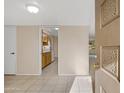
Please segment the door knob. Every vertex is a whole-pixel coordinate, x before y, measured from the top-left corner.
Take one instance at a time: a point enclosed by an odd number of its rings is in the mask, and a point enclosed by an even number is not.
[[[96,69],[100,67],[101,66],[97,63],[92,65],[94,66],[93,67]]]
[[[14,55],[16,53],[12,52],[10,54]]]

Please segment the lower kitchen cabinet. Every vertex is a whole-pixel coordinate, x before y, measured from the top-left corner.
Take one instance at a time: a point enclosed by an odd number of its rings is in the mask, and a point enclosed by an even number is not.
[[[50,64],[51,62],[51,52],[44,52],[46,53],[42,53],[42,68],[43,68]]]

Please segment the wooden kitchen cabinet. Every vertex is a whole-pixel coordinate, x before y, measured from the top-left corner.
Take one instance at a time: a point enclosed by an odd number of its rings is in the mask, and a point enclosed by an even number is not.
[[[48,35],[47,34],[43,32],[42,40],[43,44],[44,45],[48,45]]]
[[[47,55],[47,61],[49,65],[51,62],[51,52],[48,52]]]
[[[45,67],[46,62],[46,58],[45,53],[42,53],[42,68]]]
[[[46,53],[42,53],[42,68],[43,68],[50,64],[51,62],[51,52],[44,52]]]

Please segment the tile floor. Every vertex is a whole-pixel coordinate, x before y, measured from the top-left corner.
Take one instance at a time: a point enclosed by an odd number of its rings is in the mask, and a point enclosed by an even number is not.
[[[5,89],[4,87],[5,92],[3,93],[69,93],[69,91],[72,85],[73,81],[75,77],[73,76],[58,76],[57,73],[58,69],[57,71],[57,61],[55,61],[45,68],[43,70],[42,76],[5,76],[4,85]],[[90,73],[92,76],[93,81],[94,79],[94,74],[93,65],[95,61],[94,57],[90,57],[89,61],[90,63]]]
[[[47,67],[43,69],[43,72],[42,76],[5,76],[4,85],[5,88],[4,89],[5,92],[3,93],[69,93],[69,91],[72,85],[74,78],[74,76],[58,76],[57,73],[57,62],[54,62]]]

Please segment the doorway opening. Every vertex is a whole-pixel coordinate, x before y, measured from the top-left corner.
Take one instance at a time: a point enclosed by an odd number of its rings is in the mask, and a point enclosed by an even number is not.
[[[53,76],[58,75],[58,33],[59,27],[57,26],[42,26],[41,31],[41,62],[42,66],[41,64],[42,75],[45,76],[50,76],[48,75]]]

